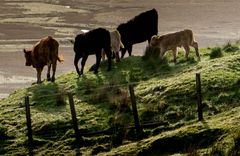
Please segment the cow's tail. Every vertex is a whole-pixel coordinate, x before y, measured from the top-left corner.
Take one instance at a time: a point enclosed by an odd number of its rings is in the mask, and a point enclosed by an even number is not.
[[[118,35],[118,39],[120,44],[120,48],[124,49],[124,46],[121,40],[121,35],[118,30],[116,30],[112,32],[116,34],[117,37]]]
[[[57,58],[57,60],[61,63],[64,61],[64,57],[62,55],[58,55]]]
[[[191,46],[194,42],[193,32],[190,30],[188,29],[184,30],[189,32],[190,44]]]
[[[120,48],[124,49],[124,46],[121,40],[120,41]]]

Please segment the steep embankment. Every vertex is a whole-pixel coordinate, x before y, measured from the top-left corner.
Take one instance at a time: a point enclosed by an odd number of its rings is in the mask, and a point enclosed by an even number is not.
[[[172,55],[168,54],[168,58],[161,62],[157,59],[143,59],[140,57],[129,57],[124,59],[119,63],[113,63],[113,68],[111,72],[106,71],[106,62],[102,63],[99,74],[95,75],[87,71],[79,79],[74,71],[63,75],[57,78],[56,83],[45,82],[40,85],[33,85],[32,87],[19,90],[14,93],[7,98],[0,101],[0,154],[19,155],[33,154],[50,155],[54,155],[65,154],[69,155],[84,154],[128,155],[165,154],[173,154],[177,153],[188,154],[220,153],[224,155],[237,153],[239,148],[240,129],[239,127],[240,109],[239,105],[240,101],[239,91],[240,83],[240,57],[239,44],[232,45],[228,44],[221,48],[215,48],[201,49],[201,62],[195,61],[193,51],[189,60],[185,60],[181,51],[178,57],[178,64],[172,62]],[[131,111],[131,105],[128,90],[128,83],[134,84],[140,123],[159,122],[166,124],[152,129],[145,129],[144,139],[136,142],[133,130],[126,130],[126,127],[133,124],[133,119]],[[113,136],[105,135],[90,137],[84,137],[82,144],[76,144],[75,140],[73,136],[74,132],[71,126],[71,116],[66,93],[74,93],[74,100],[77,116],[79,128],[81,132],[97,131],[115,127]],[[25,109],[24,104],[24,96],[30,95],[30,100],[32,120],[34,144],[34,148],[30,150],[27,146]],[[204,122],[197,122],[195,83],[195,73],[201,73],[203,101],[204,106]],[[122,138],[124,145],[120,145]],[[108,153],[99,153],[104,151]]]

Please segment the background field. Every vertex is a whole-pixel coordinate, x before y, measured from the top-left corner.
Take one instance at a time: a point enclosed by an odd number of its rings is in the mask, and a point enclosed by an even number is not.
[[[73,56],[72,45],[67,42],[67,38],[74,38],[77,33],[82,29],[92,29],[101,26],[113,30],[121,23],[126,21],[143,11],[153,8],[157,9],[159,16],[159,34],[176,31],[187,28],[194,30],[196,40],[199,42],[200,47],[204,47],[224,44],[229,40],[234,40],[239,39],[240,20],[238,16],[240,13],[240,2],[236,0],[227,1],[223,0],[214,1],[210,0],[182,0],[181,2],[176,0],[151,0],[147,1],[141,0],[137,1],[133,0],[120,0],[116,1],[112,0],[97,1],[93,0],[88,1],[62,0],[55,0],[51,1],[47,0],[38,0],[34,1],[28,0],[23,1],[15,0],[2,0],[0,3],[0,91],[0,97],[5,97],[11,92],[18,88],[29,86],[36,78],[36,73],[34,69],[24,66],[24,60],[22,52],[22,48],[29,48],[42,37],[47,35],[51,35],[57,38],[60,42],[60,52],[64,55],[65,59],[64,64],[58,66],[57,75],[74,70],[73,63]],[[146,41],[145,43],[134,45],[133,55],[142,55],[146,45]],[[92,64],[96,57],[91,57],[87,62],[88,65]]]

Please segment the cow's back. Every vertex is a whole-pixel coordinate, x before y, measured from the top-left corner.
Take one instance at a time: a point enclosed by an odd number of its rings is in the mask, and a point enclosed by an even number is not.
[[[147,11],[140,14],[132,19],[126,23],[120,24],[117,28],[117,29],[121,35],[121,38],[124,45],[131,44],[139,43],[142,42],[151,38],[151,36],[156,35],[158,32],[158,14],[156,10],[154,9]]]
[[[193,34],[191,30],[187,29],[185,29],[185,30],[177,32],[173,34],[173,42],[178,46],[180,47],[186,45],[191,45],[191,44],[193,41]]]
[[[100,50],[105,48],[109,48],[110,50],[111,46],[110,33],[108,30],[102,28],[98,28],[90,31],[86,33],[77,35],[75,39],[74,48],[75,53],[77,53],[81,52],[85,53],[89,55],[90,54],[95,54],[96,50]]]
[[[191,45],[193,41],[193,34],[191,30],[187,29],[182,31],[177,32],[164,35],[160,36],[155,42],[159,42],[157,43],[162,47],[164,47],[164,49],[172,49],[176,47],[180,47],[186,45]]]
[[[183,44],[191,45],[194,40],[193,35],[193,34],[192,30],[188,29],[186,29],[182,32],[182,34],[183,32],[182,37]]]
[[[58,54],[59,43],[54,39],[50,36],[47,36],[39,41],[33,48],[34,62],[35,60],[36,64],[47,65],[45,64],[51,63],[56,60],[57,60]]]

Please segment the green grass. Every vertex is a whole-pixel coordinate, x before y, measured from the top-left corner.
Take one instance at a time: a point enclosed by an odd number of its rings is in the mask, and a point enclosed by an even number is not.
[[[212,49],[210,55],[211,60],[212,59],[222,57],[223,56],[222,51],[223,50],[219,47],[216,47]]]
[[[91,72],[85,71],[83,76],[78,77],[75,71],[64,74],[57,78],[55,83],[46,82],[16,91],[7,98],[0,100],[0,155],[25,155],[29,154],[46,155],[74,155],[79,154],[90,155],[105,151],[107,155],[143,155],[151,153],[153,155],[166,154],[212,154],[221,153],[225,155],[239,152],[238,147],[240,132],[238,124],[240,118],[239,109],[240,98],[239,94],[240,78],[240,51],[230,47],[239,47],[238,43],[232,43],[219,47],[223,57],[210,58],[215,48],[206,48],[200,49],[201,61],[198,62],[194,52],[190,52],[189,60],[185,60],[183,51],[179,52],[176,65],[172,60],[171,52],[167,52],[166,56],[162,62],[156,57],[145,57],[135,56],[126,58],[117,63],[113,63],[111,72],[107,72],[107,62],[102,62],[99,74],[95,75]],[[141,123],[168,121],[169,125],[157,127],[153,129],[144,129],[144,139],[137,142],[133,131],[125,128],[134,123],[131,111],[131,104],[128,89],[128,83],[134,83],[139,117]],[[68,92],[74,93],[74,100],[80,132],[91,132],[114,128],[115,136],[104,135],[89,137],[84,137],[81,145],[77,145],[73,136],[74,132],[71,125],[71,117],[68,98],[66,96]],[[34,149],[29,149],[27,145],[24,99],[26,95],[30,95],[31,114],[34,138]],[[195,73],[201,73],[203,102],[204,106],[204,122],[197,122],[196,104]],[[122,140],[124,145],[114,144],[116,140]],[[157,55],[155,50],[153,55]]]
[[[230,42],[227,43],[227,44],[223,46],[223,50],[226,52],[236,52],[240,50],[239,47],[239,45],[237,44],[233,44]],[[239,42],[238,40],[237,43]]]

